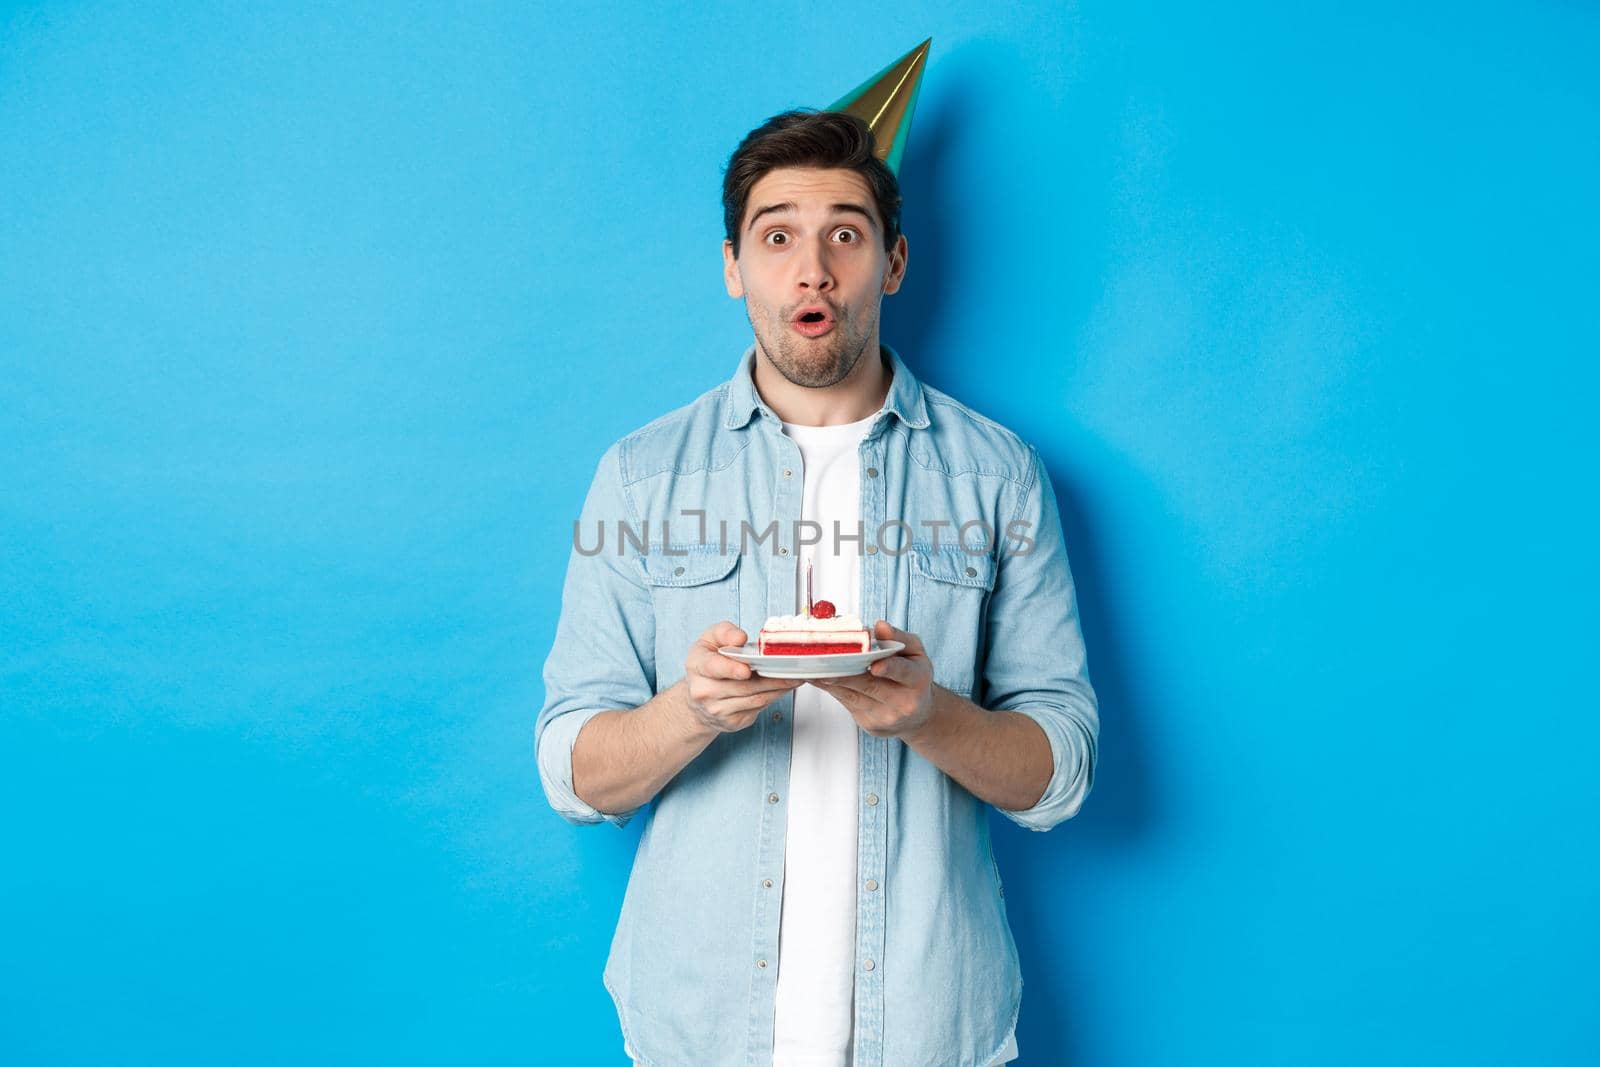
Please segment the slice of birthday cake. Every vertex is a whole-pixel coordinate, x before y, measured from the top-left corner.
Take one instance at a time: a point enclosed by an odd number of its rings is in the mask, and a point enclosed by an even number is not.
[[[777,615],[768,618],[758,634],[758,650],[761,655],[815,655],[871,651],[871,637],[856,614],[836,616],[834,606],[826,600],[814,602],[809,612],[795,615]]]

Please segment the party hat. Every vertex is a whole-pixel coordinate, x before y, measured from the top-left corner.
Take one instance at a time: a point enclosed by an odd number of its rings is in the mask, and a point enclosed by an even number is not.
[[[898,168],[908,137],[922,78],[931,37],[825,109],[852,114],[864,120],[873,132],[877,156],[898,178]]]

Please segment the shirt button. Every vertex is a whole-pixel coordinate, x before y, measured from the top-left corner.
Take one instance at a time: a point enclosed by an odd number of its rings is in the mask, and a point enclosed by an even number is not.
[[[878,882],[874,879],[868,879],[866,883],[866,887],[868,891],[876,891],[878,887]]]
[[[767,961],[764,959],[759,959],[757,962],[757,966],[760,968],[767,968]]]
[[[773,885],[772,879],[763,879],[763,886],[770,889]]]
[[[772,719],[774,722],[781,721],[781,712],[774,711],[772,715]]]
[[[792,469],[785,468],[782,473],[783,477],[788,478],[792,477]]]
[[[779,796],[776,792],[768,793],[767,799],[769,803],[777,803],[779,800]]]
[[[878,551],[876,544],[868,544],[865,551],[869,555],[874,555]]]
[[[868,971],[872,971],[875,966],[875,962],[871,959],[864,960],[864,968]]]
[[[874,793],[870,793],[866,796],[866,800],[869,805],[876,805],[880,798]]]
[[[789,551],[787,546],[779,546],[778,552],[780,556],[787,556]]]
[[[966,576],[971,577],[975,577],[977,573],[975,569],[971,567],[966,567],[965,572]]]
[[[681,576],[684,572],[684,568],[680,566],[675,568],[673,572],[675,576]]]
[[[868,467],[866,472],[869,477],[877,477],[879,473],[877,467]]]

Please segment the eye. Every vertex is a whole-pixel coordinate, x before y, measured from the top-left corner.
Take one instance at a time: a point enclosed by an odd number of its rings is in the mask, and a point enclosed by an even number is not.
[[[848,235],[850,239],[847,243],[855,243],[859,236],[858,232],[853,227],[842,227],[836,234]]]
[[[766,240],[768,244],[776,243],[787,244],[787,235],[785,231],[779,230],[775,230],[768,233]],[[784,238],[780,243],[776,241],[777,238]]]

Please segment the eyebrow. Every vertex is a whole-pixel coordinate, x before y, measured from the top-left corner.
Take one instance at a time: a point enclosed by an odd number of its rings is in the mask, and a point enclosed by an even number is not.
[[[875,227],[876,223],[873,215],[862,205],[854,203],[835,203],[830,206],[831,212],[835,214],[844,213],[853,213],[861,215],[869,224]],[[747,231],[753,230],[756,222],[762,215],[769,213],[777,213],[796,210],[796,205],[792,202],[783,202],[765,206],[756,211],[751,217],[747,226]]]

